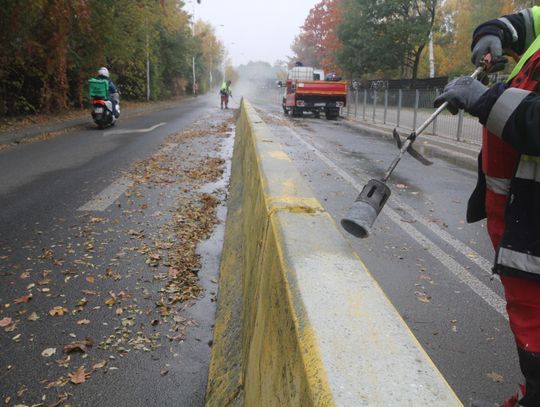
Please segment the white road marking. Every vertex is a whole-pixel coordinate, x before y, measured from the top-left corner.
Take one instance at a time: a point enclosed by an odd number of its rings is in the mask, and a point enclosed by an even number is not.
[[[132,185],[132,181],[126,177],[121,177],[115,181],[85,204],[78,209],[78,211],[104,211],[112,204]]]
[[[146,129],[130,129],[114,130],[108,131],[103,133],[103,137],[114,135],[128,134],[135,133],[143,133],[150,132],[154,130],[159,127],[164,126],[167,122],[163,122]]]
[[[402,217],[394,210],[388,206],[384,208],[384,213],[395,223],[400,227],[413,239],[422,246],[436,259],[462,282],[466,285],[496,311],[506,319],[508,319],[505,307],[505,303],[503,299],[481,281],[470,273],[443,250],[410,224],[402,221]],[[461,253],[483,269],[485,269],[487,261],[470,248],[443,230],[435,231],[439,227],[434,227],[434,224],[424,219],[421,223],[430,229],[457,251]],[[303,144],[359,192],[362,190],[363,186],[357,183],[354,178],[336,164],[313,145],[302,138],[302,136],[292,129],[287,127],[290,133],[299,141]],[[395,198],[391,197],[390,200],[393,205],[398,205],[407,209],[418,220],[423,218],[420,215]],[[476,254],[476,259],[470,257],[471,252]]]

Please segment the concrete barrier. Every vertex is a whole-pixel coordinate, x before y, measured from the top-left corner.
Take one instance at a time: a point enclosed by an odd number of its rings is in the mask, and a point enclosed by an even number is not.
[[[243,99],[237,127],[224,246],[221,268],[218,306],[207,392],[206,406],[445,406],[461,406],[460,402],[336,226],[317,200],[275,138],[248,102]]]

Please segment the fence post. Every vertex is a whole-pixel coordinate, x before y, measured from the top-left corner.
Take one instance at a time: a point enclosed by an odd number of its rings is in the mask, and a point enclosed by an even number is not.
[[[365,122],[366,118],[366,113],[367,95],[367,89],[364,89],[363,106],[363,119]]]
[[[400,123],[400,118],[402,103],[402,89],[399,89],[398,92],[398,99],[397,116],[397,120],[396,127],[399,127]]]
[[[376,109],[377,99],[377,91],[378,90],[374,89],[373,98],[373,105],[372,116],[372,120],[375,124]]]
[[[388,99],[388,89],[385,89],[384,98],[384,116],[383,123],[386,124],[387,118]]]
[[[354,114],[355,118],[357,118],[358,102],[358,89],[355,89],[355,105]]]
[[[417,121],[417,117],[419,102],[419,91],[417,88],[415,91],[415,102],[414,107],[413,126],[413,130],[417,129],[416,128]]]
[[[432,131],[434,136],[437,136],[437,120],[438,116],[436,116],[433,121],[433,129]],[[437,98],[439,96],[440,92],[438,88],[435,89],[436,97]]]
[[[463,124],[464,110],[460,109],[459,111],[458,118],[458,124],[456,137],[457,141],[461,141],[463,126]]]
[[[351,93],[352,93],[350,89],[347,92],[347,100],[346,98],[347,104],[347,114],[346,112],[347,117],[350,117],[350,107]]]

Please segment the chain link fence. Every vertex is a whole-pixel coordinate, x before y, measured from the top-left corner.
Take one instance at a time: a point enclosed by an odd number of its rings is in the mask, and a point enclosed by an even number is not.
[[[412,131],[425,121],[434,112],[433,101],[440,94],[440,90],[412,90],[390,89],[361,89],[348,91],[347,107],[341,113],[349,118],[370,123],[389,125]],[[481,144],[482,138],[482,127],[476,118],[469,115],[461,110],[455,117],[446,111],[440,114],[425,131],[433,135],[475,144]]]

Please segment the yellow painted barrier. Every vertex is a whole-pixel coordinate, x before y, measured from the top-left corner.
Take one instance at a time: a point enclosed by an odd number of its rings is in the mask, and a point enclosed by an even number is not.
[[[243,100],[237,126],[219,290],[219,297],[206,399],[206,406],[431,406],[461,406],[460,402],[342,235],[331,218],[324,210],[277,141],[248,102]]]

